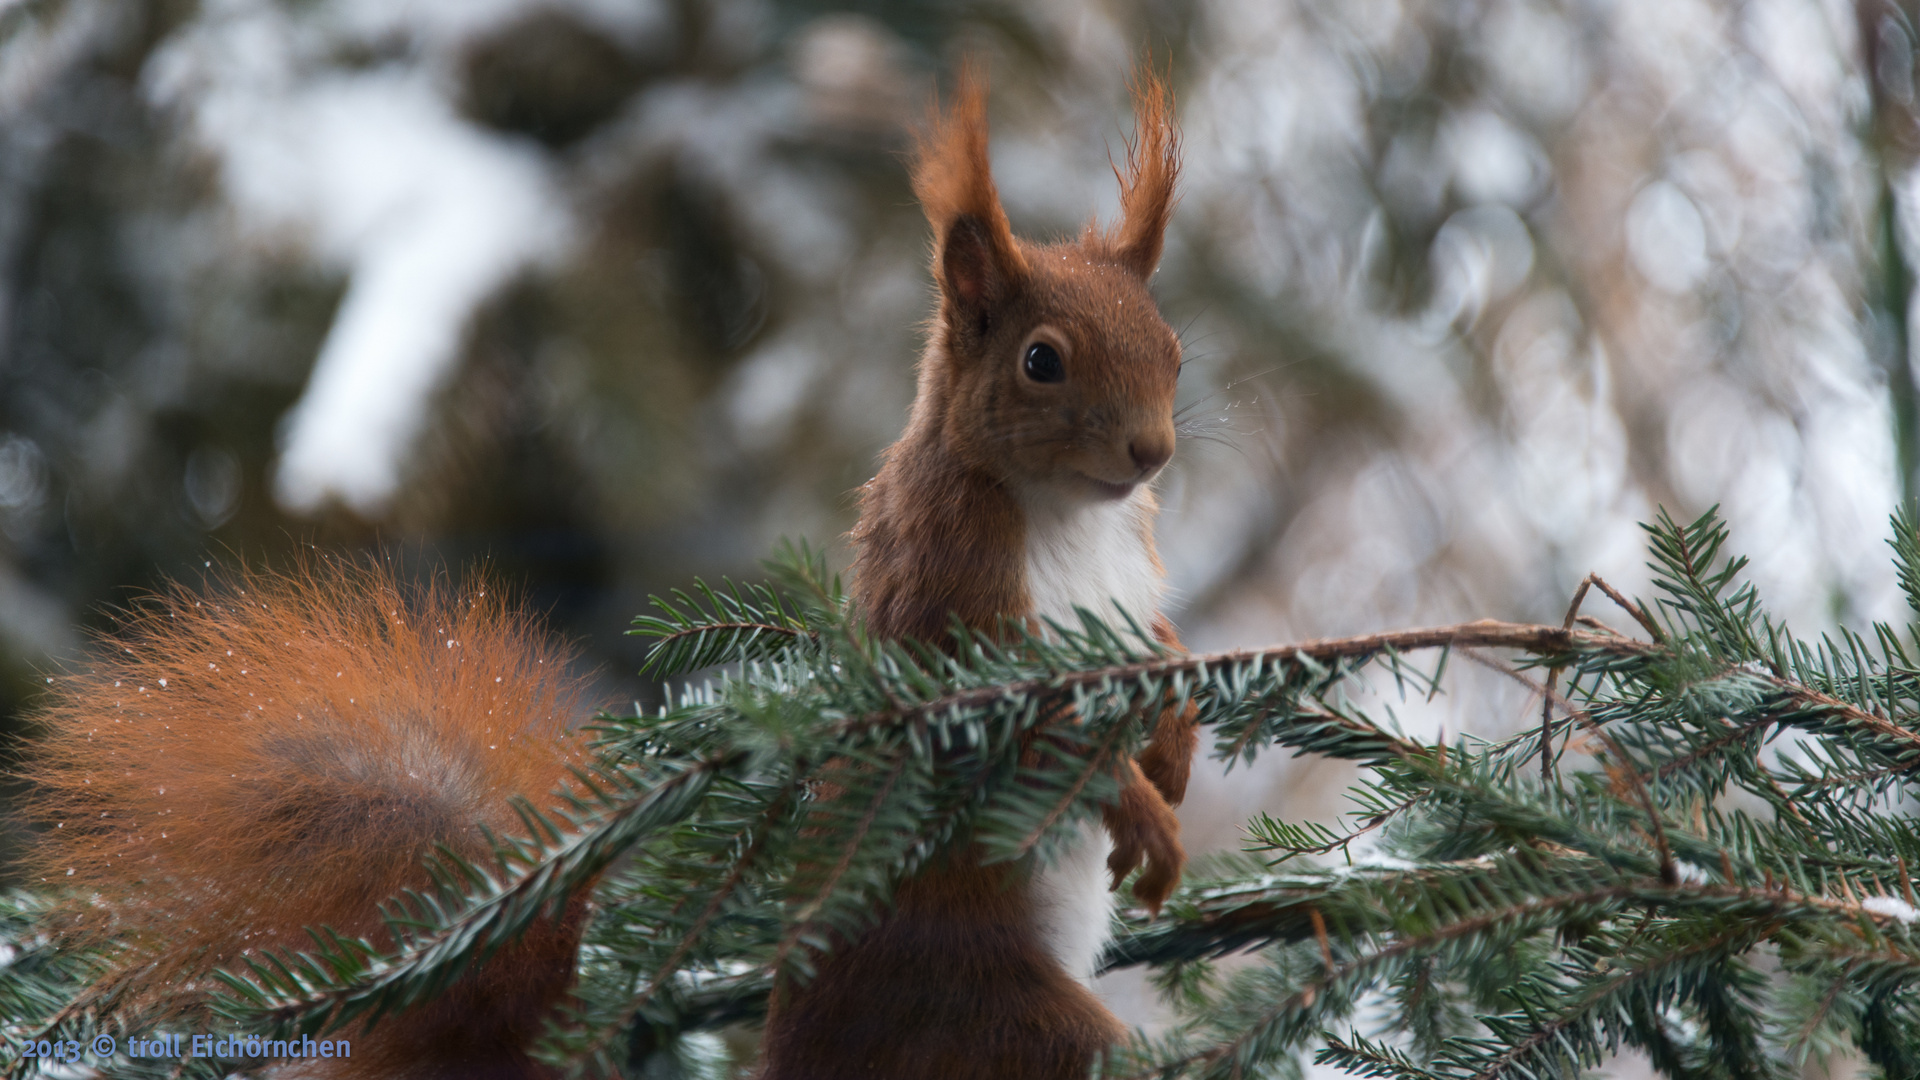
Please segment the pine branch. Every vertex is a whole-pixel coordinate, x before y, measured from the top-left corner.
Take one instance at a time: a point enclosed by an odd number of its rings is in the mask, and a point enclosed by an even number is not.
[[[1896,511],[1892,519],[1893,535],[1889,542],[1894,551],[1898,583],[1911,609],[1920,617],[1920,517],[1916,517],[1915,509],[1912,505],[1903,503]]]
[[[645,986],[612,1017],[593,1024],[594,1034],[584,1039],[575,1039],[566,1058],[585,1058],[603,1055],[611,1043],[671,985],[671,981],[731,901],[747,886],[750,873],[759,867],[781,820],[789,813],[800,785],[790,781],[768,802],[745,849],[734,859],[727,873],[691,925],[681,933],[665,959],[654,966]],[[677,1011],[688,1027],[715,1026],[757,1013],[763,1008],[765,988],[761,987],[756,995],[708,991],[709,1002],[682,1001]]]
[[[1485,621],[1199,655],[1170,654],[1128,617],[982,635],[956,627],[950,651],[868,640],[845,624],[845,597],[812,552],[789,552],[770,586],[695,587],[650,615],[657,673],[727,665],[656,715],[599,717],[596,748],[606,760],[560,817],[524,810],[527,836],[500,842],[496,867],[443,858],[432,890],[399,897],[389,912],[392,953],[318,929],[310,953],[261,956],[225,980],[224,1016],[302,1032],[364,1022],[430,1001],[464,971],[585,888],[596,889],[573,1022],[555,1031],[539,1052],[556,1067],[606,1073],[645,1065],[618,1056],[763,1014],[772,988],[806,981],[824,955],[864,931],[900,883],[958,844],[984,859],[1046,864],[1074,823],[1095,819],[1119,794],[1117,774],[1165,710],[1189,710],[1230,762],[1278,748],[1362,764],[1347,828],[1259,819],[1254,855],[1198,868],[1156,919],[1134,910],[1104,966],[1152,966],[1186,1018],[1162,1037],[1115,1050],[1106,1075],[1222,1078],[1288,1068],[1305,1054],[1364,1076],[1464,1080],[1571,1074],[1629,1045],[1678,1080],[1773,1076],[1806,1055],[1859,1051],[1890,1076],[1920,1071],[1920,906],[1910,868],[1919,865],[1920,629],[1883,627],[1804,642],[1767,617],[1712,515],[1683,525],[1663,516],[1649,529],[1659,602],[1641,606],[1590,575],[1650,636],[1636,641],[1580,615],[1576,596],[1561,627]],[[1543,691],[1542,723],[1505,742],[1426,745],[1358,704],[1357,682],[1430,699],[1455,648]],[[8,1032],[130,1023],[123,1005],[89,991],[80,969],[32,971],[56,955],[28,950],[0,978]],[[1903,517],[1894,544],[1907,588],[1920,579],[1920,537]],[[0,931],[23,942],[43,916],[0,913]],[[1364,1006],[1379,1032],[1337,1038]]]
[[[1295,824],[1279,821],[1263,813],[1248,823],[1247,830],[1252,842],[1248,849],[1279,852],[1280,856],[1274,863],[1301,856],[1330,854],[1336,851],[1347,851],[1356,841],[1388,824],[1395,816],[1416,806],[1420,800],[1414,796],[1387,809],[1362,818],[1357,828],[1344,834],[1312,822]]]
[[[857,826],[842,844],[839,858],[820,882],[815,892],[799,909],[775,956],[774,966],[777,972],[786,970],[788,959],[796,948],[804,944],[819,944],[825,939],[817,920],[854,864],[860,848],[878,819],[880,810],[908,769],[911,760],[904,754],[887,773],[879,791],[859,818]]]
[[[455,910],[422,893],[408,897],[415,917],[423,917],[427,932],[414,932],[403,916],[388,923],[407,945],[396,957],[384,958],[366,942],[343,939],[323,929],[316,934],[317,951],[288,957],[267,953],[261,960],[247,959],[247,973],[214,972],[231,993],[215,1010],[236,1021],[264,1024],[277,1037],[330,1031],[359,1020],[376,1021],[385,1013],[417,1005],[439,994],[474,963],[481,961],[594,878],[641,838],[692,812],[718,775],[743,763],[744,753],[678,770],[623,805],[612,806],[601,820],[551,846],[519,878],[496,878],[470,866],[460,866],[463,875],[488,883]]]
[[[628,634],[654,638],[641,671],[662,679],[721,664],[761,658],[815,637],[819,629],[775,591],[759,585],[742,586],[724,579],[719,589],[697,581],[692,592],[674,590],[671,600],[653,595],[648,601],[661,615],[636,617]]]
[[[1356,1076],[1390,1078],[1394,1080],[1445,1080],[1440,1075],[1419,1067],[1404,1053],[1390,1046],[1370,1041],[1354,1032],[1345,1040],[1329,1035],[1323,1048],[1317,1052],[1313,1060],[1316,1065],[1333,1064]]]
[[[1551,626],[1482,620],[1469,623],[1281,645],[1255,650],[1233,650],[1207,654],[1171,656],[952,693],[896,713],[879,713],[856,722],[871,725],[979,706],[1001,698],[1061,690],[1081,689],[1144,678],[1165,679],[1178,675],[1197,680],[1230,672],[1256,678],[1267,668],[1312,662],[1323,666],[1338,660],[1369,660],[1383,653],[1447,647],[1505,647],[1542,655],[1603,654],[1629,657],[1649,655],[1656,647],[1627,639]]]

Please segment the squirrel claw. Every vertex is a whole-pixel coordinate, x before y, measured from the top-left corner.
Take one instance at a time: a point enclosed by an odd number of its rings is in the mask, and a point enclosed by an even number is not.
[[[1166,901],[1178,886],[1184,858],[1171,865],[1157,861],[1149,862],[1145,871],[1136,881],[1133,890],[1134,897],[1153,916],[1157,916]]]
[[[1104,822],[1115,844],[1107,864],[1112,877],[1112,888],[1117,890],[1128,874],[1144,863],[1146,868],[1134,885],[1133,896],[1155,915],[1177,886],[1187,857],[1180,839],[1180,822],[1158,789],[1144,777],[1136,763],[1128,762],[1132,774],[1121,791],[1120,799],[1104,812]]]

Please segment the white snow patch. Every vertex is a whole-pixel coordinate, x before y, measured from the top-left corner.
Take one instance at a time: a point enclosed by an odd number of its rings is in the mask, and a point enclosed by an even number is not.
[[[478,306],[520,272],[563,254],[573,229],[570,216],[545,157],[529,144],[489,134],[459,118],[432,79],[422,72],[389,69],[303,74],[319,33],[267,5],[230,0],[161,50],[146,75],[154,98],[180,109],[220,163],[225,191],[242,232],[267,245],[294,241],[347,272],[350,281],[302,396],[286,419],[275,497],[290,510],[309,513],[336,499],[367,517],[379,517],[400,485],[404,463],[435,393],[451,373],[466,325]]]
[[[1680,881],[1690,884],[1706,884],[1711,882],[1709,875],[1700,867],[1684,860],[1675,860],[1674,867]]]
[[[1920,919],[1920,910],[1896,898],[1885,896],[1874,896],[1862,901],[1861,906],[1866,911],[1894,919],[1907,924],[1911,924]]]

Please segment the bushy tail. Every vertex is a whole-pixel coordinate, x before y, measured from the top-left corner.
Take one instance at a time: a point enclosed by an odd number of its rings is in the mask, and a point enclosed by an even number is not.
[[[508,800],[522,794],[540,804],[568,778],[567,727],[579,714],[586,694],[566,652],[486,585],[402,587],[385,567],[321,559],[288,576],[241,572],[205,596],[177,586],[128,612],[89,673],[56,678],[38,720],[44,732],[28,769],[32,808],[48,827],[29,857],[32,877],[77,897],[70,932],[132,947],[141,988],[156,994],[255,950],[310,948],[304,928],[319,925],[385,942],[376,904],[403,889],[430,883],[422,863],[437,844],[474,859],[488,856],[483,827],[508,834],[525,831]],[[578,912],[543,949],[563,952],[555,995],[566,990]]]

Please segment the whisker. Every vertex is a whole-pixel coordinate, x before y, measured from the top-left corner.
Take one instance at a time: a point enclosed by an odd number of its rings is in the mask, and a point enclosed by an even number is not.
[[[1210,310],[1212,303],[1208,302],[1201,306],[1176,333],[1176,340],[1180,342],[1184,350],[1189,344],[1187,335],[1202,316]]]
[[[1267,429],[1263,427],[1241,429],[1235,428],[1213,427],[1208,429],[1182,432],[1179,438],[1183,444],[1202,443],[1222,446],[1232,451],[1244,460],[1253,460],[1244,442],[1246,437],[1259,434]]]
[[[1183,371],[1189,364],[1210,359],[1213,353],[1197,351],[1183,347],[1182,357],[1178,370]]]
[[[1225,384],[1217,390],[1180,408],[1174,415],[1176,423],[1195,410],[1205,406],[1244,383],[1261,378],[1278,370],[1276,366],[1240,377]],[[1224,408],[1229,411],[1258,403],[1258,397],[1248,399],[1230,401]]]
[[[1234,418],[1223,415],[1194,418],[1176,425],[1176,435],[1181,438],[1198,438],[1221,437],[1226,435],[1244,436],[1258,433],[1265,430],[1265,425],[1243,426],[1234,422]]]

